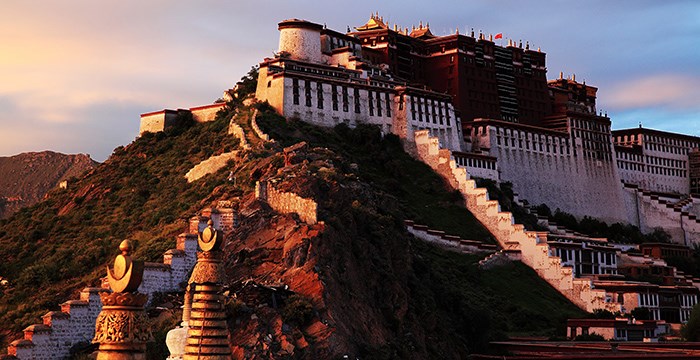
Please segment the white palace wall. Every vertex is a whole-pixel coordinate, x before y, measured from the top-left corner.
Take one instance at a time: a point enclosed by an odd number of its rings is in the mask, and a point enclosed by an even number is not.
[[[613,163],[583,158],[581,149],[575,157],[573,149],[581,147],[576,143],[572,146],[566,134],[537,133],[519,129],[511,129],[491,124],[483,126],[485,129],[475,131],[476,135],[472,142],[477,142],[480,148],[489,149],[489,155],[498,159],[500,182],[512,182],[514,191],[531,204],[546,204],[553,210],[558,208],[577,217],[594,216],[604,221],[611,223],[628,221],[628,215],[623,198],[621,184]]]
[[[454,112],[454,108],[450,101],[421,93],[419,89],[408,89],[401,87],[399,91],[411,91],[412,93],[397,97],[397,89],[389,84],[373,81],[368,83],[354,82],[342,82],[324,77],[304,74],[300,76],[268,75],[268,67],[263,67],[260,74],[255,97],[260,101],[266,101],[282,115],[325,127],[331,127],[344,123],[351,127],[361,124],[373,124],[379,126],[384,134],[393,133],[412,142],[414,131],[428,129],[432,136],[438,137],[442,145],[454,150],[462,150],[461,125]],[[334,70],[313,69],[318,72]]]
[[[661,198],[657,195],[641,190],[637,187],[629,186],[624,186],[625,201],[630,213],[630,223],[639,227],[643,233],[649,233],[658,228],[663,230],[669,234],[674,242],[686,245],[692,247],[696,245],[700,245],[700,223],[696,215],[687,211],[676,208],[672,205],[675,199]]]

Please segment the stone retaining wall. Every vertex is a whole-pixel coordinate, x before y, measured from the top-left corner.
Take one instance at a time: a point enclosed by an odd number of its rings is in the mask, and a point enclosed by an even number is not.
[[[238,152],[237,151],[233,151],[210,157],[196,165],[185,174],[185,177],[189,183],[193,182],[209,174],[215,173],[225,166],[229,160],[234,160]]]
[[[244,150],[248,150],[252,148],[251,147],[246,138],[245,133],[242,127],[234,122],[233,123],[233,119],[232,119],[230,125],[229,123],[229,127],[228,134],[233,135],[239,139],[240,143],[240,147],[244,149]]]
[[[274,210],[280,213],[296,213],[301,220],[309,224],[315,224],[317,221],[317,203],[310,199],[303,198],[294,193],[278,191],[273,185],[266,181],[260,181],[256,183],[256,198],[267,203]]]
[[[410,220],[405,220],[405,224],[408,231],[417,238],[450,251],[473,254],[477,253],[494,252],[498,250],[498,246],[491,244],[487,244],[479,241],[462,239],[458,236],[448,235],[443,231],[431,229],[424,225],[418,225]]]
[[[256,120],[258,112],[257,108],[256,111],[255,109],[251,118],[251,126],[254,131],[258,137],[259,138],[265,142],[274,142],[274,140],[270,138],[270,136],[262,131],[258,125]]]

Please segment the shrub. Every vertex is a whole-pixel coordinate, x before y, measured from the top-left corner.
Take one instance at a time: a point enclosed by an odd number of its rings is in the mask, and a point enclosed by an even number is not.
[[[601,335],[593,332],[593,333],[579,335],[574,338],[575,341],[605,341],[605,338]]]
[[[313,307],[311,301],[307,298],[301,295],[296,294],[289,297],[281,311],[281,315],[285,322],[293,323],[298,325],[303,326],[309,323],[313,316]]]

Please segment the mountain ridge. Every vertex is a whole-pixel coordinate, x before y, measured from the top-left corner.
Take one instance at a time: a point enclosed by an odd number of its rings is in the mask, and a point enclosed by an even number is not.
[[[52,189],[57,187],[61,182],[76,178],[93,169],[99,164],[87,154],[65,154],[48,150],[36,152],[27,152],[5,157],[0,157],[0,171],[3,175],[0,179],[0,218],[5,218],[20,209],[38,203]]]

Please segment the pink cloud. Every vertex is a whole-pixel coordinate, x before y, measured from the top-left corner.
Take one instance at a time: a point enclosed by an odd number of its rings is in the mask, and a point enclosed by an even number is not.
[[[670,74],[660,74],[636,79],[611,87],[604,96],[607,106],[620,109],[659,107],[681,110],[686,109],[700,109],[700,77],[688,75]]]

